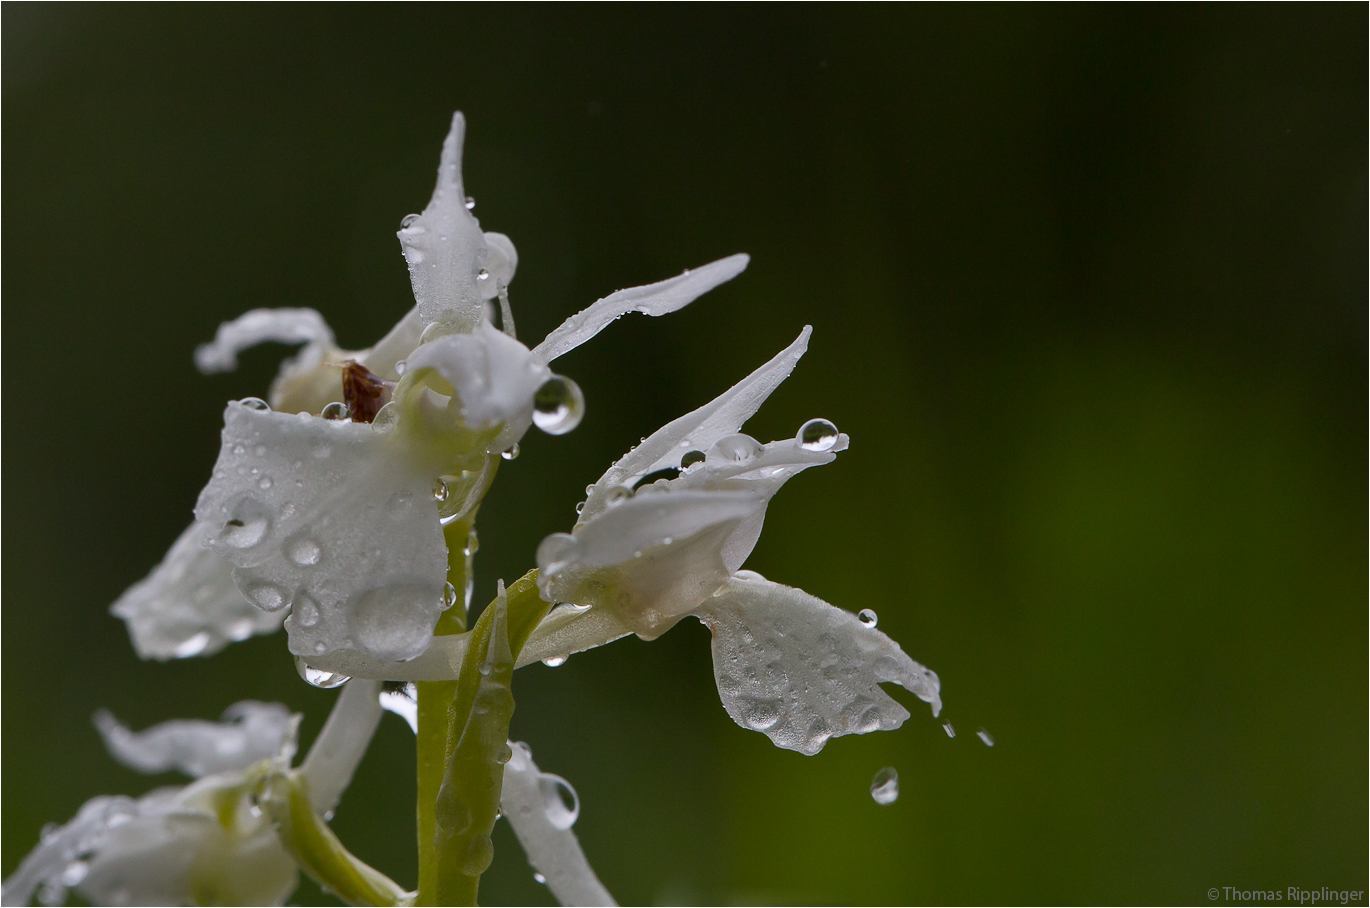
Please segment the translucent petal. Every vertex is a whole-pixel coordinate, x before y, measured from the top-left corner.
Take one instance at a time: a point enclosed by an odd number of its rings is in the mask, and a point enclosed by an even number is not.
[[[909,658],[895,641],[876,629],[864,625],[856,616],[799,590],[771,582],[751,572],[733,578],[695,613],[711,630],[715,677],[723,704],[731,717],[740,725],[765,733],[777,746],[807,754],[818,753],[830,737],[898,728],[910,714],[878,686],[885,682],[897,683],[931,705],[934,716],[941,710],[940,684],[936,674]]]
[[[539,590],[544,600],[597,606],[612,612],[616,619],[646,639],[655,638],[692,610],[722,584],[729,574],[721,558],[722,544],[738,525],[764,505],[758,496],[744,492],[683,492],[642,494],[617,505],[576,529],[575,534],[551,536],[538,548]]]
[[[431,200],[420,216],[407,218],[398,235],[409,269],[412,289],[421,315],[428,322],[441,321],[453,323],[461,331],[470,331],[482,320],[484,309],[483,300],[495,297],[494,279],[479,277],[486,268],[489,248],[477,220],[467,208],[461,168],[465,128],[464,116],[459,112],[454,114],[450,130],[443,144],[436,185]]]
[[[721,438],[735,433],[790,373],[806,350],[811,328],[806,326],[796,341],[763,366],[708,404],[673,421],[657,431],[611,466],[590,491],[580,522],[585,522],[608,506],[611,491],[659,469],[680,466],[682,456],[690,451],[706,451]]]
[[[382,714],[379,698],[381,681],[353,679],[343,687],[323,729],[312,745],[301,769],[308,781],[311,804],[318,813],[326,816],[334,810],[351,780],[374,735]]]
[[[148,774],[177,770],[195,778],[227,771],[244,769],[257,761],[277,755],[288,737],[293,736],[297,718],[283,704],[240,701],[227,709],[220,723],[197,720],[169,720],[139,732],[131,731],[106,710],[97,711],[94,721],[112,757],[130,768]]]
[[[747,267],[750,258],[745,254],[736,254],[654,284],[621,290],[599,300],[565,321],[548,335],[533,351],[549,362],[588,341],[616,319],[630,312],[638,312],[652,316],[659,316],[679,310],[710,290],[735,277]]]
[[[231,642],[243,640],[255,634],[271,634],[280,628],[284,613],[267,613],[253,607],[231,582],[231,563],[200,545],[205,528],[193,523],[177,540],[159,565],[145,578],[128,589],[111,607],[111,613],[125,621],[139,658],[163,660],[216,653]]]
[[[234,370],[237,366],[237,354],[243,350],[264,342],[294,343],[307,343],[306,349],[300,353],[300,360],[310,357],[317,358],[321,351],[334,347],[333,334],[320,314],[316,310],[305,308],[263,309],[252,310],[231,321],[221,323],[212,342],[199,346],[195,352],[195,362],[200,371],[208,374]]]
[[[396,381],[399,377],[397,363],[406,359],[418,346],[425,324],[416,306],[410,310],[386,335],[369,350],[355,354],[354,358],[376,375],[388,381]],[[330,400],[341,400],[341,397],[334,397]],[[318,408],[311,408],[312,413]]]
[[[401,440],[370,425],[251,409],[235,401],[226,407],[221,452],[211,479],[195,508],[209,548],[234,563],[233,581],[254,605],[269,611],[293,607],[287,625],[291,651],[306,658],[349,648],[386,661],[402,661],[423,653],[442,608],[447,556],[432,489],[433,478],[412,465]]]
[[[591,868],[572,828],[556,821],[555,807],[560,806],[560,795],[544,783],[544,779],[555,778],[542,773],[533,761],[530,749],[520,742],[509,742],[513,756],[505,766],[500,801],[502,812],[509,821],[534,870],[543,876],[548,887],[562,906],[612,906],[617,904]],[[548,794],[558,799],[549,815]]]
[[[506,428],[490,446],[491,451],[502,451],[517,441],[532,423],[534,396],[540,386],[552,376],[543,360],[514,339],[496,329],[486,321],[469,333],[448,335],[424,344],[408,358],[407,374],[425,368],[434,368],[457,392],[450,405],[459,410],[464,424],[473,429],[484,429],[503,424]]]
[[[542,660],[568,657],[573,654],[601,646],[632,633],[633,629],[621,621],[610,608],[561,605],[552,609],[529,637],[519,655],[515,667],[522,667]]]
[[[137,815],[138,806],[131,798],[100,796],[86,802],[71,821],[58,829],[45,833],[39,844],[24,859],[0,890],[0,902],[7,906],[27,904],[40,885],[48,882],[61,887],[60,877],[72,862],[88,856],[99,843],[112,823],[122,823]]]

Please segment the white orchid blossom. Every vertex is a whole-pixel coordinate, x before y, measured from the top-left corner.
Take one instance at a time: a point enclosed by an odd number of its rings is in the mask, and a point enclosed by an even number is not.
[[[575,382],[552,371],[551,363],[630,311],[657,317],[677,310],[746,269],[748,256],[736,254],[661,282],[614,292],[569,318],[532,349],[516,338],[509,290],[519,258],[508,236],[480,230],[460,170],[466,121],[457,113],[442,147],[436,187],[424,212],[403,218],[399,234],[416,305],[371,349],[343,351],[322,316],[310,308],[256,309],[220,326],[213,341],[194,351],[201,372],[232,370],[242,349],[267,341],[304,344],[281,368],[267,396],[227,403],[217,463],[195,506],[195,519],[156,568],[113,604],[143,659],[210,655],[232,642],[285,627],[302,677],[319,687],[346,685],[303,764],[292,768],[299,717],[280,705],[243,701],[217,722],[171,721],[136,733],[102,710],[94,721],[113,757],[142,773],[179,770],[197,781],[134,798],[94,798],[67,825],[49,833],[4,885],[3,904],[62,902],[69,890],[106,904],[282,903],[302,869],[350,904],[474,904],[479,879],[494,854],[491,833],[501,806],[538,875],[563,905],[614,904],[571,831],[580,807],[568,782],[538,769],[526,745],[508,741],[514,670],[540,660],[556,666],[570,655],[633,634],[651,641],[691,614],[710,628],[718,693],[729,716],[785,748],[813,755],[833,736],[897,728],[910,714],[879,686],[896,683],[941,711],[939,679],[861,617],[742,568],[759,538],[769,501],[790,478],[847,450],[849,439],[825,419],[809,420],[794,437],[763,444],[740,431],[807,350],[811,330],[712,402],[667,424],[618,460],[590,487],[571,532],[551,534],[538,546],[535,570],[512,583],[468,629],[476,513],[500,465],[532,425],[557,436],[578,425],[586,404]],[[403,716],[418,738],[419,891],[410,894],[348,853],[327,825],[386,709]]]

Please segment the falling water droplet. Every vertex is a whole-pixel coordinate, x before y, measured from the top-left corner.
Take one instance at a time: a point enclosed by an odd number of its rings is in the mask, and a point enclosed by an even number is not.
[[[578,817],[580,807],[577,794],[569,782],[557,775],[542,772],[538,778],[538,785],[547,819],[556,829],[565,830],[572,828]]]
[[[471,196],[466,196],[464,201],[464,205],[467,210],[473,210],[476,204],[476,200]]]
[[[539,387],[534,396],[533,422],[541,430],[552,435],[561,435],[571,431],[578,425],[584,414],[585,403],[582,391],[574,381],[563,376],[555,375]]]
[[[704,452],[696,450],[691,450],[682,456],[681,463],[681,468],[686,469],[698,463],[703,463],[706,459]]]
[[[270,411],[270,406],[265,400],[255,397],[248,397],[238,401],[242,406],[259,411]]]
[[[995,744],[994,740],[990,734],[982,727],[977,731],[977,737],[988,747],[993,747]]]
[[[323,689],[336,688],[349,681],[350,677],[328,671],[317,669],[309,665],[297,655],[295,661],[297,672],[306,682],[315,687]]]
[[[567,657],[563,656],[553,656],[541,660],[544,665],[554,668],[563,665],[567,661]]]
[[[894,803],[899,798],[899,791],[898,772],[892,767],[884,767],[876,773],[871,783],[870,792],[874,801],[881,806],[886,806]]]
[[[762,447],[759,442],[747,435],[739,433],[719,439],[710,449],[706,457],[710,459],[736,463],[744,463],[753,459],[762,453]]]
[[[828,451],[834,447],[837,442],[839,433],[835,425],[828,420],[817,418],[810,420],[803,424],[797,434],[795,440],[796,444],[803,450],[820,453]]]
[[[861,610],[858,614],[859,621],[867,628],[876,628],[878,621],[878,615],[874,610],[867,608]]]
[[[346,420],[351,418],[351,412],[345,403],[337,401],[330,403],[323,408],[320,414],[322,418],[329,420]]]
[[[435,500],[440,503],[446,501],[450,493],[449,487],[444,479],[438,478],[435,482],[433,488],[433,496]]]
[[[955,729],[950,721],[944,721],[942,727],[949,738],[955,738]]]
[[[520,450],[518,443],[515,443],[509,448],[501,452],[501,458],[507,461],[511,461],[515,459],[519,456]]]
[[[445,611],[450,608],[456,603],[458,596],[455,586],[448,581],[444,586],[439,605],[441,609]]]

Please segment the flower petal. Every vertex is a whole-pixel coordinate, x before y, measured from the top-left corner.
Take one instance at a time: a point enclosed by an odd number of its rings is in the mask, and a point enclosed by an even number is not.
[[[400,439],[371,425],[262,411],[234,402],[226,407],[221,451],[212,479],[201,494],[195,510],[205,531],[205,545],[234,564],[233,580],[253,604],[272,612],[294,605],[288,628],[291,652],[308,657],[351,648],[386,661],[404,661],[425,651],[442,607],[447,555],[432,491],[432,477],[412,466]]]
[[[708,404],[667,424],[617,461],[594,485],[589,494],[579,522],[583,524],[606,507],[613,490],[659,469],[680,467],[682,455],[690,451],[706,451],[718,440],[735,433],[789,374],[805,352],[812,328],[806,326],[794,342],[771,360]]]
[[[571,826],[565,824],[566,812],[557,788],[559,777],[541,772],[533,761],[530,749],[522,742],[510,742],[512,756],[504,769],[500,805],[535,871],[543,875],[546,885],[562,906],[612,906],[617,904],[591,868]]]
[[[416,305],[379,341],[370,349],[356,354],[353,358],[379,377],[388,381],[396,381],[399,377],[397,363],[403,360],[418,347],[425,324]],[[334,396],[329,402],[342,399]],[[339,393],[342,388],[339,381]]]
[[[910,713],[878,687],[881,683],[896,682],[941,712],[938,676],[908,657],[894,640],[850,614],[800,590],[765,580],[750,571],[734,577],[695,613],[711,630],[715,677],[725,709],[739,725],[765,733],[777,746],[810,755],[819,752],[830,737],[898,728]]]
[[[638,312],[652,316],[659,316],[679,310],[710,290],[735,277],[747,267],[750,258],[745,254],[736,254],[653,284],[621,290],[604,297],[568,319],[550,333],[534,350],[547,363],[588,341],[616,319],[630,312]]]
[[[111,607],[111,613],[125,621],[139,658],[163,660],[216,653],[232,642],[243,640],[255,634],[271,634],[280,628],[284,613],[268,614],[252,606],[232,583],[230,562],[200,545],[205,530],[197,522],[181,534],[161,563],[145,578],[128,589]]]
[[[353,679],[341,691],[324,727],[313,743],[300,771],[308,778],[309,799],[313,807],[320,815],[327,816],[334,810],[351,780],[374,735],[382,714],[379,698],[382,686],[380,681]]]
[[[412,289],[421,315],[426,322],[449,321],[461,331],[470,331],[482,320],[485,300],[497,295],[497,282],[487,270],[489,247],[476,219],[467,208],[461,168],[465,128],[464,116],[458,112],[453,115],[451,128],[443,144],[437,181],[431,200],[421,215],[407,218],[398,234],[409,269]]]
[[[283,704],[249,701],[238,702],[227,709],[220,723],[197,720],[169,720],[135,734],[104,709],[96,713],[94,722],[112,756],[121,763],[138,772],[153,774],[175,769],[196,778],[212,774],[244,769],[256,762],[279,754],[286,739],[293,736],[298,719]]]
[[[237,366],[237,354],[243,350],[264,342],[306,343],[297,360],[317,359],[323,351],[335,346],[332,331],[318,312],[308,308],[291,308],[271,309],[262,308],[252,310],[231,321],[221,323],[212,342],[201,345],[195,351],[195,362],[200,371],[207,374],[234,370]]]

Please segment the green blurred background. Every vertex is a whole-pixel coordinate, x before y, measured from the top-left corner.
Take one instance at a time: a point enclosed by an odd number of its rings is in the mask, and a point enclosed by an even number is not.
[[[182,529],[215,457],[223,401],[264,391],[283,350],[255,349],[232,376],[198,377],[190,353],[220,322],[255,306],[315,306],[347,346],[369,345],[412,304],[395,229],[427,200],[450,112],[468,114],[467,181],[484,228],[511,234],[522,259],[512,290],[520,336],[532,342],[594,298],[741,250],[754,257],[746,274],[668,319],[627,318],[557,365],[585,388],[589,415],[571,436],[529,435],[482,509],[477,600],[529,567],[539,538],[570,526],[584,486],[641,436],[726,388],[813,324],[811,352],[747,429],[765,442],[824,415],[852,436],[852,450],[783,490],[748,566],[850,609],[877,608],[883,628],[942,676],[952,741],[921,707],[899,732],[836,740],[813,759],[782,751],[728,720],[713,689],[707,631],[690,619],[650,646],[633,640],[519,673],[513,734],[581,793],[580,838],[605,883],[624,903],[1201,902],[1210,886],[1367,888],[1367,10],[1365,6],[746,6],[4,6],[3,13],[4,340],[3,872],[10,873],[48,821],[66,821],[87,797],[163,785],[106,758],[88,717],[103,705],[138,728],[171,717],[213,717],[239,698],[280,700],[304,712],[307,744],[335,697],[298,680],[281,636],[251,640],[209,660],[140,664],[106,607],[155,563]],[[388,716],[334,825],[354,851],[413,886],[413,736]],[[483,902],[551,904],[503,823]],[[900,770],[902,799],[879,808],[866,789],[882,765]]]

